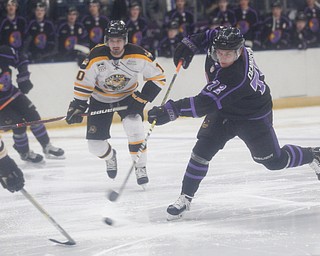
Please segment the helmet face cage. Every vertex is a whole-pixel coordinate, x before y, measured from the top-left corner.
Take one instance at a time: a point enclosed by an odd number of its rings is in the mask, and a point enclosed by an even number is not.
[[[242,48],[244,44],[244,40],[243,36],[238,28],[228,27],[221,27],[216,36],[213,40],[213,43],[210,51],[210,55],[213,60],[218,61],[217,55],[216,52],[217,49],[226,50],[234,50],[236,53],[236,60],[238,59],[241,53]]]
[[[122,38],[125,40],[125,44],[129,43],[128,42],[128,32],[126,26],[126,24],[121,20],[112,20],[108,25],[108,26],[105,30],[105,32],[104,43],[107,44],[109,39],[112,38]]]

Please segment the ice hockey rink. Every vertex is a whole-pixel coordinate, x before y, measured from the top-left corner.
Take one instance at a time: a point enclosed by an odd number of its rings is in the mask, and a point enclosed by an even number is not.
[[[166,221],[166,207],[179,197],[182,178],[202,119],[180,119],[174,122],[154,129],[149,139],[148,148],[148,170],[150,181],[145,192],[138,186],[133,175],[123,193],[116,202],[110,202],[106,196],[110,188],[117,191],[131,166],[131,160],[127,148],[127,141],[121,124],[113,124],[112,129],[112,138],[110,142],[117,151],[119,174],[115,180],[108,179],[105,170],[105,163],[88,153],[84,127],[57,129],[50,129],[49,133],[53,144],[62,147],[66,152],[66,160],[47,160],[44,165],[36,166],[22,162],[12,147],[11,132],[4,133],[3,138],[8,147],[10,155],[15,159],[25,174],[26,183],[25,188],[41,205],[68,233],[78,243],[74,246],[64,246],[51,243],[48,238],[66,241],[63,235],[19,192],[13,194],[1,188],[0,195],[0,256],[87,256],[126,255],[147,256],[151,255],[176,256],[200,255],[235,256],[320,256],[320,184],[313,171],[307,166],[279,171],[269,171],[254,162],[243,142],[236,138],[228,143],[223,151],[219,152],[210,165],[209,171],[191,205],[191,211],[187,212],[183,220],[172,222]],[[320,107],[308,107],[306,108],[275,110],[274,115],[274,124],[281,146],[288,143],[304,146],[320,146]],[[30,145],[34,151],[41,152],[40,146],[29,132]],[[106,225],[103,220],[106,216],[114,220],[114,226]],[[146,133],[150,124],[145,123]]]

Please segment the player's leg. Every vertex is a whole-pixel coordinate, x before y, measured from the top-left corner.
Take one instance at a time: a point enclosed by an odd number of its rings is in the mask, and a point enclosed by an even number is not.
[[[168,216],[168,220],[173,220],[181,217],[185,211],[190,209],[190,205],[191,201],[198,189],[201,182],[207,174],[209,166],[209,163],[212,158],[218,151],[224,147],[227,141],[234,137],[234,135],[228,121],[216,114],[211,114],[206,117],[198,133],[198,140],[194,147],[183,179],[181,193],[177,201],[167,208]]]
[[[106,171],[108,175],[112,179],[116,177],[117,173],[117,164],[116,151],[111,146],[108,142],[108,140],[110,137],[110,129],[113,117],[113,113],[107,113],[99,115],[88,116],[87,124],[87,128],[86,139],[87,139],[89,152],[98,157],[106,162]],[[110,108],[110,104],[103,103],[99,102],[92,98],[90,98],[89,112],[103,109]]]
[[[137,114],[133,115],[127,115],[123,118],[122,123],[128,139],[128,145],[129,151],[133,160],[135,160],[136,156],[144,141],[145,137],[144,128],[141,115]],[[149,181],[147,174],[146,166],[147,160],[147,146],[145,146],[135,167],[135,172],[138,184],[141,185],[147,184]]]
[[[46,127],[42,124],[37,124],[32,126],[31,124],[30,129],[35,137],[41,145],[46,158],[55,159],[64,159],[64,150],[60,148],[54,146],[50,143],[50,139]],[[34,121],[42,119],[41,118],[33,103],[23,94],[16,99],[12,108],[26,121],[29,122]]]
[[[249,149],[254,160],[255,161],[264,165],[267,169],[272,170],[278,170],[286,168],[290,168],[299,166],[313,162],[314,157],[311,148],[306,148],[294,145],[288,144],[280,148],[278,140],[275,132],[272,125],[272,114],[260,120],[242,122],[239,126],[239,137],[245,142]]]
[[[43,158],[44,157],[39,154],[37,154],[30,150],[29,145],[28,137],[26,131],[26,127],[20,127],[22,128],[17,128],[12,130],[13,134],[14,145],[13,146],[15,150],[19,153],[21,159],[28,162],[37,163],[42,162]],[[16,111],[13,107],[15,103],[14,100],[12,103],[7,106],[7,107],[0,111],[0,121],[1,125],[15,124],[18,123],[24,122],[24,120],[20,114],[16,112]]]

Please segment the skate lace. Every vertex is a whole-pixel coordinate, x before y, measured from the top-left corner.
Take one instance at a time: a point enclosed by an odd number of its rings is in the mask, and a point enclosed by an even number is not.
[[[135,171],[137,179],[145,177],[147,177],[146,168],[144,167],[137,167]]]
[[[117,169],[117,162],[115,153],[114,153],[111,159],[107,160],[106,161],[107,168],[108,170],[112,170]]]
[[[35,153],[31,150],[27,153],[26,158],[32,159],[36,159],[38,155],[38,154]]]
[[[44,152],[45,153],[47,154],[51,152],[49,151],[53,152],[55,152],[59,151],[59,148],[55,147],[51,144],[50,143],[45,147]]]
[[[180,195],[176,202],[173,204],[175,208],[180,209],[184,207],[186,207],[187,210],[189,210],[190,206],[190,202],[186,197],[185,195]]]

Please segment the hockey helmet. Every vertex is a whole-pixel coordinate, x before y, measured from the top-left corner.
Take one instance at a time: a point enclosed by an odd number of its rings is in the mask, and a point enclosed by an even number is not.
[[[216,62],[217,60],[216,53],[216,49],[227,50],[235,50],[237,55],[237,59],[240,55],[242,47],[243,49],[245,39],[244,38],[239,29],[234,27],[220,27],[214,39],[213,40],[211,52],[211,56]]]
[[[104,43],[108,43],[106,42],[110,39],[108,38],[118,38],[120,37],[124,39],[125,40],[125,44],[127,44],[128,40],[128,31],[125,22],[121,20],[111,20],[105,30],[105,34]]]

